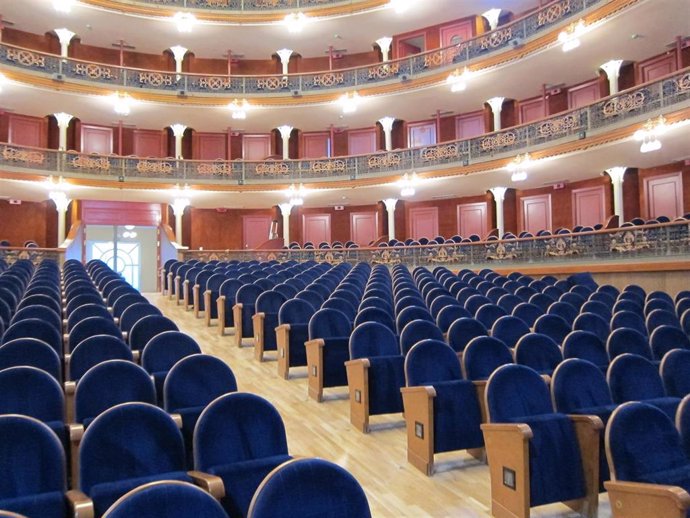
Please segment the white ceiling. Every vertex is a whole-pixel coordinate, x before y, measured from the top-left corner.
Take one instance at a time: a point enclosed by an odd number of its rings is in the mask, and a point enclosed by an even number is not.
[[[503,170],[439,179],[423,180],[417,188],[417,194],[409,200],[416,201],[462,197],[482,194],[492,187],[500,185],[522,189],[528,189],[598,177],[607,168],[619,166],[646,168],[690,159],[690,122],[671,129],[663,138],[663,148],[657,152],[645,154],[639,153],[639,142],[629,139],[578,153],[537,161],[530,167],[528,180],[518,183],[511,182],[509,173]],[[358,205],[371,204],[388,197],[399,197],[399,187],[393,183],[381,185],[341,189],[330,189],[326,188],[309,191],[305,199],[305,206],[318,207],[337,205]],[[187,195],[191,198],[192,206],[200,208],[265,208],[284,202],[287,198],[279,191],[257,192],[247,193],[191,190]],[[74,199],[83,199],[169,203],[178,193],[168,190],[136,190],[132,182],[113,188],[101,188],[74,186],[69,189],[69,196]],[[35,182],[0,179],[0,196],[30,201],[41,201],[47,199],[48,188],[40,182]]]
[[[134,16],[105,10],[78,3],[69,14],[54,12],[50,0],[0,0],[0,11],[5,19],[14,23],[15,28],[34,33],[43,34],[57,28],[65,27],[78,34],[83,44],[110,47],[112,43],[122,40],[135,47],[138,52],[159,54],[172,45],[182,45],[190,49],[197,57],[220,58],[230,49],[236,54],[242,54],[249,59],[267,59],[278,49],[287,47],[306,57],[323,56],[329,45],[353,53],[369,51],[376,40],[383,36],[389,36],[484,12],[489,9],[499,7],[519,14],[538,5],[537,0],[474,0],[470,2],[455,0],[421,0],[403,14],[397,14],[392,9],[384,8],[368,12],[336,17],[317,19],[307,24],[300,34],[291,34],[283,24],[261,25],[224,25],[200,22],[191,33],[180,34],[171,19]]]
[[[370,127],[382,116],[391,116],[408,121],[429,119],[436,111],[462,113],[480,109],[485,100],[494,96],[501,96],[511,99],[525,99],[542,94],[542,84],[558,84],[573,85],[593,78],[598,72],[599,65],[611,59],[640,60],[664,52],[675,35],[690,35],[690,16],[673,16],[688,9],[689,0],[647,0],[594,28],[582,38],[582,46],[566,55],[558,45],[511,63],[476,75],[463,93],[451,93],[445,84],[429,88],[393,95],[365,97],[357,113],[342,116],[339,106],[333,103],[310,107],[290,106],[252,109],[245,121],[233,121],[224,106],[230,99],[218,99],[219,107],[204,107],[138,102],[132,109],[132,113],[124,119],[124,124],[148,129],[161,128],[179,122],[200,131],[225,131],[228,127],[249,132],[264,132],[286,123],[304,131],[324,130],[331,124],[337,127]],[[103,96],[76,95],[54,91],[38,91],[23,85],[9,84],[0,97],[0,107],[19,113],[40,116],[59,111],[69,112],[87,123],[116,124],[117,116],[111,111],[110,102]],[[0,0],[0,5],[7,4],[7,0]],[[260,98],[250,102],[260,104]]]

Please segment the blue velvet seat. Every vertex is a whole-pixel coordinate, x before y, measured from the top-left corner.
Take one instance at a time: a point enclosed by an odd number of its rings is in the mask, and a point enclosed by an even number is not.
[[[461,318],[471,318],[470,313],[465,309],[459,305],[449,305],[442,308],[438,313],[436,319],[436,324],[443,333],[448,333],[450,326],[457,320]]]
[[[60,332],[50,324],[38,319],[30,318],[15,323],[8,327],[2,337],[1,344],[3,345],[13,340],[23,338],[33,338],[44,342],[51,346],[60,357],[62,356],[62,338]]]
[[[460,318],[451,324],[447,336],[449,345],[458,353],[463,352],[469,342],[474,338],[481,336],[488,336],[488,331],[482,323],[473,318]]]
[[[503,316],[496,320],[491,330],[491,336],[499,339],[511,348],[515,347],[519,339],[530,332],[529,327],[522,320],[517,317],[511,316]]]
[[[278,314],[277,344],[278,350],[278,374],[287,379],[289,375],[289,367],[302,366],[307,364],[305,342],[309,339],[308,330],[308,323],[315,311],[312,305],[306,301],[295,298],[287,301],[281,307]]]
[[[276,291],[270,290],[264,292],[257,298],[253,317],[253,329],[254,335],[255,357],[263,362],[263,355],[264,351],[277,351],[276,327],[278,326],[278,315],[280,308],[287,300],[286,296]]]
[[[0,415],[0,435],[3,439],[0,443],[0,469],[4,475],[0,483],[0,509],[31,518],[67,518],[69,514],[65,497],[66,483],[65,454],[63,448],[55,434],[45,425],[37,420],[24,415]]]
[[[79,306],[70,313],[67,319],[67,333],[80,322],[90,317],[98,317],[112,320],[112,316],[106,307],[102,304],[97,304],[92,303]]]
[[[17,311],[9,322],[10,325],[14,323],[25,319],[32,318],[42,320],[54,326],[59,332],[62,328],[62,320],[59,314],[49,307],[40,305],[28,306]]]
[[[688,512],[689,502],[687,493],[690,489],[690,463],[682,445],[680,437],[672,419],[658,408],[644,402],[631,402],[620,406],[612,415],[607,426],[606,435],[606,448],[611,470],[611,482],[606,483],[612,506],[627,509],[627,515],[636,518],[649,515],[649,510],[654,509],[658,512],[657,516],[686,516]],[[668,490],[682,488],[681,495],[672,495]],[[676,486],[667,488],[662,486]]]
[[[246,516],[252,497],[263,480],[274,468],[292,458],[288,453],[287,439],[283,422],[278,412],[267,400],[249,393],[232,393],[221,396],[208,405],[199,418],[194,433],[194,453],[195,469],[218,476],[222,479],[225,487],[225,495],[220,501],[231,518],[240,518]]]
[[[110,316],[106,317],[92,316],[78,322],[71,330],[69,334],[69,339],[67,345],[67,352],[71,353],[81,342],[93,336],[100,335],[108,335],[117,338],[122,338],[122,333],[121,331]]]
[[[578,330],[568,334],[562,344],[563,357],[566,359],[574,358],[586,360],[598,366],[601,370],[605,371],[608,367],[609,363],[609,359],[605,344],[597,335],[588,331]]]
[[[549,336],[554,342],[560,346],[566,337],[571,331],[571,326],[562,318],[556,315],[547,314],[539,317],[535,323],[534,328],[535,332]]]
[[[352,321],[354,321],[357,311],[356,307],[351,304],[348,300],[342,298],[336,297],[332,297],[326,300],[325,300],[321,307],[323,309],[334,309],[339,311],[343,313]]]
[[[153,305],[147,302],[141,302],[139,303],[135,303],[127,307],[120,317],[119,322],[120,329],[125,333],[129,333],[134,325],[142,318],[152,315],[162,315],[161,311]]]
[[[253,497],[247,518],[287,518],[297,516],[319,516],[333,518],[371,518],[371,514],[365,493],[355,478],[344,469],[328,461],[319,459],[297,459],[284,464],[271,473]]]
[[[117,338],[109,335],[94,335],[82,341],[72,352],[69,363],[69,372],[68,381],[77,381],[92,367],[108,360],[118,360],[133,361],[133,357],[131,349],[121,338]]]
[[[674,349],[681,349],[690,350],[690,339],[683,330],[676,326],[662,325],[652,331],[650,335],[650,344],[654,359],[659,361],[670,351]]]
[[[516,306],[522,303],[522,299],[512,294],[505,294],[498,300],[497,304],[501,307],[508,313],[512,313]]]
[[[493,372],[499,367],[509,363],[513,363],[513,357],[510,349],[500,340],[496,338],[485,336],[481,336],[471,340],[465,349],[462,359],[462,370],[466,379],[474,381],[479,381],[488,379]]]
[[[655,329],[661,326],[669,326],[676,327],[682,330],[680,321],[676,315],[674,310],[655,309],[647,315],[645,323],[648,334],[651,338],[651,335]]]
[[[529,298],[528,302],[537,306],[544,312],[546,312],[552,304],[556,302],[556,300],[549,296],[545,294],[541,293],[536,293]]]
[[[125,402],[139,402],[156,404],[156,397],[154,383],[145,370],[141,367],[129,361],[119,360],[108,360],[91,368],[82,376],[77,384],[74,397],[75,405],[74,417],[76,422],[88,427],[95,418],[108,409]]]
[[[647,331],[645,323],[643,319],[639,314],[628,311],[615,311],[615,309],[610,323],[612,332],[620,328],[625,328],[634,329],[646,337],[647,335]]]
[[[673,419],[681,398],[668,396],[665,391],[662,379],[657,367],[650,360],[634,354],[625,353],[612,360],[607,375],[607,379],[614,402],[620,404],[630,401],[642,401],[658,407]]]
[[[394,334],[396,331],[395,321],[389,312],[379,307],[368,307],[360,310],[355,318],[354,325],[356,327],[361,324],[367,322],[376,322],[387,326]]]
[[[151,315],[143,317],[137,321],[131,329],[128,335],[128,341],[133,351],[143,351],[148,343],[159,334],[171,331],[179,331],[178,326],[170,319],[161,315]]]
[[[121,297],[127,295],[135,295],[139,294],[138,290],[137,290],[123,280],[122,283],[116,288],[111,291],[106,298],[107,305],[112,308],[117,300]]]
[[[586,444],[580,444],[576,430],[577,424],[564,414],[554,412],[547,384],[536,371],[521,365],[504,365],[495,371],[488,381],[486,396],[489,424],[483,425],[492,480],[492,500],[495,506],[500,505],[516,516],[523,514],[522,509],[534,507],[549,503],[579,500],[586,503],[585,508],[589,516],[595,516],[598,495],[596,489],[588,490],[589,486],[587,477],[598,476],[598,470],[588,466],[587,472],[582,468],[596,458],[599,448],[597,431],[601,424],[596,418],[583,424],[591,433]],[[500,446],[505,440],[511,440],[515,449],[523,447],[520,443],[528,445],[526,463],[521,465],[517,459],[504,458]],[[506,468],[517,474],[513,490],[501,484]],[[526,469],[529,482],[522,479],[522,472]],[[527,425],[527,431],[519,425]]]
[[[483,439],[480,428],[481,420],[481,411],[474,384],[470,381],[464,380],[456,353],[447,344],[438,340],[428,339],[417,343],[409,352],[405,360],[406,387],[403,391],[403,398],[408,429],[408,460],[419,469],[428,475],[433,473],[434,454],[449,451],[475,449],[483,446]],[[421,450],[425,452],[422,456],[418,455]],[[421,423],[422,431],[417,433]]]
[[[400,351],[404,357],[416,343],[424,339],[433,339],[443,341],[444,339],[442,331],[437,327],[435,323],[425,320],[418,319],[410,322],[404,327],[400,335]]]
[[[477,311],[486,304],[493,304],[491,300],[486,297],[482,295],[471,295],[465,302],[464,306],[472,315],[476,315]]]
[[[181,359],[191,355],[201,353],[201,349],[196,341],[190,335],[177,331],[165,331],[157,334],[146,343],[141,355],[141,366],[154,378],[158,404],[162,406],[163,398],[163,388],[166,376],[172,367]]]
[[[217,305],[218,318],[220,318],[221,314],[219,310],[221,304],[224,309],[223,313],[224,317],[223,322],[219,322],[219,324],[222,328],[234,326],[234,317],[233,310],[236,300],[236,293],[243,284],[241,281],[235,278],[229,278],[222,283],[219,288],[219,292],[216,307]]]
[[[503,316],[506,316],[506,312],[499,306],[494,304],[485,304],[478,309],[475,314],[475,318],[483,324],[487,329],[491,329],[494,324],[497,320]]]
[[[668,299],[658,298],[653,299],[649,299],[645,304],[643,310],[644,315],[647,316],[653,311],[658,309],[668,311],[675,314],[675,305],[670,297]]]
[[[675,421],[676,427],[679,432],[683,449],[686,455],[690,458],[690,397],[686,395],[683,398],[678,408]]]
[[[591,332],[595,334],[605,343],[610,333],[609,322],[602,317],[594,313],[581,312],[579,316],[575,320],[572,326],[573,330],[581,330]]]
[[[33,338],[18,338],[3,344],[0,348],[0,370],[11,367],[20,366],[30,366],[38,368],[48,373],[52,376],[60,383],[62,379],[62,366],[60,358],[55,350],[46,343],[40,340]]]
[[[130,306],[137,303],[147,303],[147,299],[139,293],[127,293],[117,298],[114,302],[112,306],[112,313],[113,317],[119,320],[126,309]]]
[[[433,323],[435,321],[429,311],[424,306],[408,306],[401,310],[396,317],[396,327],[399,335],[405,326],[410,322],[417,319],[426,320]]]
[[[133,489],[147,483],[162,480],[192,481],[185,471],[185,460],[183,440],[180,431],[172,418],[161,409],[145,403],[124,403],[109,409],[95,419],[84,433],[79,452],[79,488],[94,501],[95,517],[100,517],[119,498]]]
[[[630,299],[623,299],[619,298],[614,305],[612,310],[612,314],[622,311],[628,311],[640,316],[644,315],[643,314],[643,309],[642,305],[635,297],[631,295],[634,298]]]
[[[255,312],[255,307],[257,299],[265,290],[256,284],[246,284],[238,289],[235,298],[235,304],[233,307],[235,331],[235,345],[240,346],[243,338],[249,338],[254,336],[253,325],[252,318]]]
[[[543,315],[542,310],[538,307],[532,304],[523,302],[518,305],[513,309],[512,316],[515,316],[521,319],[531,328],[534,326],[537,319]]]
[[[228,518],[227,514],[217,500],[202,489],[186,482],[176,481],[160,481],[143,485],[129,492],[118,500],[105,514],[103,518],[129,518],[135,516],[151,518],[186,518],[192,516],[196,518]]]
[[[652,352],[646,336],[634,329],[624,328],[620,328],[612,331],[608,339],[606,346],[610,360],[624,353],[630,353],[642,356],[648,359],[652,360]]]
[[[579,313],[577,309],[572,305],[566,302],[555,302],[549,306],[547,313],[548,314],[556,315],[562,318],[571,325],[572,325]]]
[[[603,302],[598,301],[594,300],[589,300],[581,307],[581,313],[592,313],[597,315],[603,319],[608,325],[611,319],[612,315],[612,306],[609,306]]]
[[[576,308],[579,311],[586,301],[585,297],[576,293],[569,292],[562,295],[559,299],[560,302],[565,302],[570,304]]]
[[[553,371],[563,359],[560,347],[547,335],[536,333],[530,333],[523,336],[516,345],[515,350],[515,363],[527,366],[535,370],[541,374],[551,375]]]
[[[683,349],[673,349],[665,354],[661,362],[660,368],[660,372],[666,393],[670,396],[682,398],[690,393],[690,351]]]
[[[610,312],[615,304],[617,295],[612,295],[604,290],[604,291],[599,290],[591,294],[588,298],[588,302],[600,302],[606,306]]]

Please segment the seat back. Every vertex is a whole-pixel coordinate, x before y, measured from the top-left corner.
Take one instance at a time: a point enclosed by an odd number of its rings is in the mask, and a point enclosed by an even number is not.
[[[642,317],[638,314],[631,311],[616,311],[613,315],[610,324],[612,332],[620,328],[625,328],[634,329],[644,336],[647,337],[647,331],[645,323]]]
[[[535,332],[549,336],[554,342],[560,346],[571,330],[571,326],[562,318],[556,315],[547,314],[540,317],[536,320],[534,327]]]
[[[611,394],[604,374],[599,367],[588,361],[580,359],[569,359],[562,362],[554,371],[551,382],[551,391],[556,411],[569,414],[576,413],[583,409],[589,409],[613,405]]]
[[[400,354],[397,337],[389,327],[381,323],[373,321],[369,321],[356,326],[350,337],[349,344],[350,360],[382,356],[395,356]]]
[[[578,309],[571,304],[564,302],[558,301],[550,305],[547,313],[550,314],[559,316],[567,322],[572,325],[578,315]]]
[[[648,342],[646,336],[634,329],[626,328],[619,328],[613,330],[608,339],[606,344],[608,355],[611,360],[622,354],[627,353],[635,354],[646,358],[651,359],[651,350]]]
[[[59,382],[62,380],[62,362],[56,351],[48,344],[40,340],[33,338],[17,338],[6,343],[0,347],[0,370],[17,366],[30,366],[35,367],[47,372]]]
[[[178,326],[170,319],[161,315],[149,315],[142,318],[136,322],[129,332],[128,340],[130,345],[133,350],[143,350],[148,343],[156,336],[161,333],[169,331],[179,331]]]
[[[522,320],[517,317],[505,315],[499,318],[494,324],[491,331],[491,336],[499,339],[505,343],[508,347],[513,348],[522,337],[530,332],[529,327]]]
[[[15,323],[8,327],[2,337],[1,344],[5,344],[15,339],[24,338],[33,338],[43,341],[52,347],[60,357],[62,354],[62,338],[60,332],[48,323],[38,319],[30,318]]]
[[[591,332],[595,334],[604,342],[607,340],[610,333],[609,322],[602,317],[593,313],[582,312],[575,320],[573,324],[573,330],[582,330]]]
[[[548,387],[543,378],[534,370],[526,366],[513,364],[500,366],[490,377],[487,384],[486,393],[487,410],[489,421],[498,423],[517,422],[522,418],[554,413]]]
[[[668,396],[683,398],[690,393],[690,350],[674,349],[665,354],[660,366],[660,370],[665,390]]]
[[[509,363],[513,363],[513,357],[509,348],[500,340],[493,337],[481,336],[471,340],[465,349],[462,359],[462,368],[465,378],[474,381],[488,379],[491,374],[499,367]]]
[[[0,414],[20,414],[35,418],[43,422],[64,421],[64,396],[60,385],[55,378],[46,372],[34,367],[18,366],[5,369],[0,371]]]
[[[141,357],[141,363],[144,369],[150,374],[161,372],[169,371],[175,363],[184,357],[201,353],[201,349],[196,341],[190,336],[184,333],[177,331],[165,331],[156,335],[148,341],[143,350]]]
[[[576,358],[586,360],[600,367],[607,366],[609,362],[608,356],[604,342],[595,334],[588,331],[580,330],[570,332],[567,336],[563,343],[562,349],[564,358]]]
[[[349,337],[352,327],[351,320],[343,313],[334,309],[320,309],[310,318],[308,326],[309,340],[319,338],[325,339],[340,337]]]
[[[533,327],[538,318],[540,318],[543,314],[542,310],[538,307],[532,304],[528,303],[521,303],[513,309],[512,315],[517,317],[523,320],[529,327]]]
[[[613,359],[607,373],[607,378],[613,399],[617,403],[665,397],[666,395],[661,377],[657,368],[650,360],[634,354],[625,353]]]
[[[436,324],[427,320],[413,320],[404,327],[400,335],[400,352],[405,356],[413,346],[420,341],[426,339],[431,339],[440,341],[444,340],[443,334]]]
[[[193,408],[205,406],[218,397],[224,394],[237,391],[236,379],[230,367],[220,359],[210,355],[202,354],[194,354],[178,361],[170,370],[165,380],[163,392],[164,409],[169,412],[177,412],[186,408]]]
[[[549,336],[539,333],[530,333],[523,336],[516,345],[515,350],[515,360],[517,364],[528,366],[540,373],[545,374],[551,374],[553,371],[563,359],[560,347]]]
[[[278,320],[279,324],[307,324],[312,316],[315,312],[315,308],[308,302],[296,298],[286,301],[280,308],[278,314]]]
[[[368,322],[374,322],[382,324],[389,328],[394,334],[396,331],[396,326],[394,320],[388,311],[379,307],[368,307],[359,310],[355,318],[354,325],[356,327],[361,324]]]
[[[674,349],[690,349],[690,339],[683,330],[676,326],[662,325],[652,331],[650,337],[650,344],[654,358],[660,360],[670,351]]]
[[[70,360],[69,377],[71,381],[77,381],[92,367],[108,360],[117,360],[133,361],[133,356],[130,348],[121,338],[117,338],[109,335],[94,335],[82,341],[72,352]]]
[[[134,325],[143,317],[151,315],[161,315],[162,313],[158,308],[147,302],[138,302],[140,303],[135,303],[127,307],[121,315],[120,318],[119,324],[122,331],[129,333]]]

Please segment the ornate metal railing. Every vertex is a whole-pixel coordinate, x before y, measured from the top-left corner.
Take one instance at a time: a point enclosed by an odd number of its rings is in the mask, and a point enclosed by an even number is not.
[[[458,170],[472,163],[479,163],[525,151],[533,147],[578,140],[592,133],[597,134],[662,113],[670,113],[690,106],[690,67],[660,79],[600,100],[590,105],[527,124],[480,136],[421,148],[414,148],[364,155],[305,160],[227,161],[222,160],[206,161],[146,158],[96,155],[32,148],[8,144],[0,144],[0,166],[7,170],[25,170],[76,177],[85,176],[124,181],[134,179],[165,182],[182,182],[229,184],[288,184],[296,182],[321,182],[353,180],[394,175],[413,170],[420,172],[454,168]]]
[[[9,266],[18,260],[30,260],[37,265],[44,260],[53,260],[59,263],[61,263],[65,249],[55,248],[35,248],[13,247],[0,247],[0,260],[5,260]]]
[[[133,4],[152,5],[164,7],[179,8],[199,10],[206,12],[213,11],[230,14],[245,13],[268,13],[276,11],[312,10],[327,7],[336,7],[340,6],[357,9],[359,4],[366,3],[358,0],[137,0],[133,2],[122,2],[122,11],[126,9]]]
[[[204,261],[215,260],[276,260],[281,261],[294,260],[300,262],[311,260],[333,263],[344,262],[356,263],[361,261],[388,265],[403,264],[410,267],[443,265],[456,268],[485,266],[496,267],[503,265],[551,264],[631,261],[656,259],[661,260],[677,259],[690,254],[690,221],[683,220],[662,224],[624,227],[610,230],[515,239],[439,245],[307,250],[244,250],[206,251],[192,250],[180,252],[184,260],[198,259]]]
[[[50,77],[57,80],[96,84],[109,88],[127,88],[176,94],[208,96],[218,95],[225,96],[296,95],[321,93],[332,90],[366,87],[382,83],[412,79],[440,71],[472,63],[499,52],[521,46],[528,40],[588,11],[599,4],[609,3],[616,0],[557,0],[535,12],[497,29],[480,35],[454,46],[437,49],[401,59],[351,68],[299,74],[250,76],[230,75],[214,75],[140,69],[73,59],[6,44],[0,44],[0,65],[11,67]],[[268,4],[286,0],[267,0]]]

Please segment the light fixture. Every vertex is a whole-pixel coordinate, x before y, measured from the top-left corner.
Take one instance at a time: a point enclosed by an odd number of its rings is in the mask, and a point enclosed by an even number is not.
[[[396,13],[401,14],[407,11],[412,5],[414,3],[413,0],[389,0],[388,6],[395,10]]]
[[[512,182],[518,182],[523,181],[527,179],[527,173],[525,169],[531,165],[532,161],[531,157],[528,152],[524,154],[518,155],[506,166],[507,170],[512,173],[511,178]]]
[[[171,205],[173,212],[176,216],[181,215],[185,212],[184,211],[191,203],[190,199],[185,197],[175,197]]]
[[[124,228],[129,231],[134,230],[135,226],[133,225],[125,225]]]
[[[197,22],[196,17],[192,13],[186,12],[176,12],[172,19],[176,24],[178,32],[183,33],[190,33]]]
[[[644,124],[642,128],[634,133],[634,137],[637,141],[641,141],[640,152],[645,153],[656,151],[662,148],[662,144],[658,137],[662,136],[668,128],[665,118],[661,114],[658,118],[650,119]]]
[[[472,74],[466,66],[462,72],[458,68],[447,77],[446,82],[450,87],[452,92],[459,92],[464,91],[467,87],[467,81]]]
[[[122,237],[125,238],[130,238],[132,239],[137,237],[137,232],[133,231],[129,231],[127,230],[122,233]]]
[[[56,179],[52,174],[45,180],[45,187],[51,191],[66,191],[69,185],[68,183],[64,181],[64,177],[60,176]]]
[[[60,190],[56,191],[49,191],[49,198],[55,203],[56,209],[60,212],[66,211],[71,201],[67,196],[64,190]]]
[[[345,93],[339,98],[339,102],[342,108],[342,112],[345,114],[354,113],[357,109],[361,98],[356,91],[355,92]]]
[[[250,107],[249,102],[245,99],[240,100],[235,99],[226,106],[230,109],[232,113],[232,118],[235,119],[242,120],[246,119],[247,115],[247,111]]]
[[[580,46],[580,37],[585,31],[586,26],[584,20],[580,19],[579,21],[573,22],[565,29],[559,33],[558,40],[562,45],[563,52],[568,52]]]
[[[4,74],[0,73],[0,93],[2,92],[3,88],[3,86],[7,83],[7,79],[5,75],[4,77]]]
[[[520,170],[513,172],[511,176],[511,181],[516,182],[518,182],[523,181],[527,179],[527,172],[523,170]]]
[[[307,191],[303,184],[300,183],[297,187],[294,183],[289,186],[286,192],[286,194],[289,199],[289,204],[293,206],[299,206],[303,205],[305,196]]]
[[[415,171],[411,175],[405,173],[399,183],[401,188],[400,195],[403,197],[409,197],[413,196],[416,192],[415,188],[419,181]]]
[[[112,101],[113,105],[113,109],[115,113],[122,116],[126,116],[130,114],[131,110],[132,99],[127,93],[123,92],[114,92],[110,97]]]
[[[74,5],[76,0],[53,0],[52,4],[54,9],[59,12],[65,13],[69,13]]]
[[[287,28],[290,33],[301,33],[308,21],[308,17],[301,12],[296,13],[291,13],[285,16],[283,23]]]

